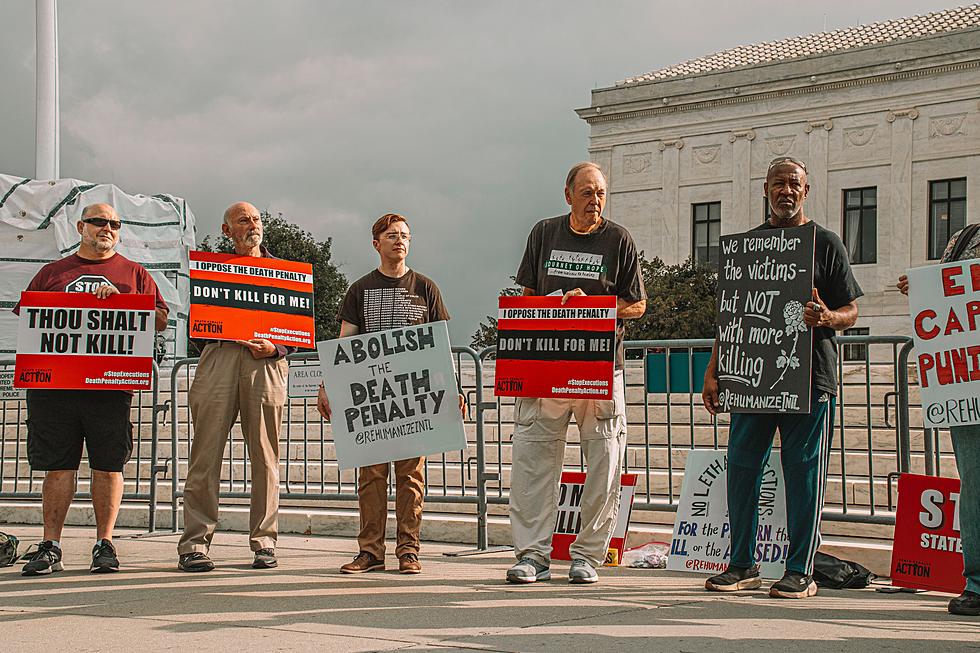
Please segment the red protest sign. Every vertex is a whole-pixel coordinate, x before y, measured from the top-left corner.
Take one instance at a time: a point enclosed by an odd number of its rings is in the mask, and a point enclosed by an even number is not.
[[[901,474],[898,486],[899,495],[891,567],[892,583],[898,586],[960,594],[965,587],[964,566],[959,528],[959,499],[960,481],[955,479],[908,474]]]
[[[276,344],[308,348],[315,348],[315,326],[313,304],[313,277],[311,264],[279,259],[190,251],[190,338],[234,340],[266,339]]]
[[[559,296],[499,297],[498,332],[495,374],[495,396],[583,399],[611,399],[614,369],[616,320],[616,296],[571,297],[563,307]]]
[[[152,378],[155,299],[153,295],[114,294],[103,300],[90,293],[25,292],[21,295],[14,383],[16,388],[55,389],[137,390],[151,388]]]
[[[576,538],[581,529],[581,516],[580,507],[587,473],[579,472],[563,471],[560,478],[558,506],[558,514],[552,539],[552,559],[561,560],[571,560],[569,548]],[[617,522],[614,526],[608,549],[606,561],[607,566],[619,566],[625,547],[628,529],[638,476],[634,474],[622,474]]]

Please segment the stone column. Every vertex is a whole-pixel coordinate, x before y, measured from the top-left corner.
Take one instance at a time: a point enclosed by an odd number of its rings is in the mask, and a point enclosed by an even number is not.
[[[757,135],[753,129],[733,131],[729,136],[729,141],[733,144],[732,161],[732,211],[730,216],[722,216],[722,233],[737,233],[746,231],[761,222],[757,215],[755,220],[751,215],[751,143]]]
[[[661,229],[663,260],[669,264],[682,262],[688,255],[679,252],[679,230],[690,223],[682,218],[679,205],[679,152],[685,144],[681,138],[662,140],[657,147],[663,154],[662,168],[663,174],[661,216]]]
[[[839,234],[841,230],[833,217],[828,215],[828,170],[829,132],[833,127],[833,121],[829,118],[816,120],[809,120],[803,129],[809,136],[809,153],[806,161],[807,167],[807,176],[811,189],[805,205],[805,214],[819,224]]]
[[[878,213],[878,243],[883,246],[879,251],[878,265],[890,271],[889,278],[896,277],[903,273],[911,264],[913,246],[921,248],[923,242],[927,243],[928,239],[925,233],[913,243],[911,235],[912,215],[912,171],[913,149],[913,121],[920,115],[916,108],[901,109],[886,113],[886,120],[891,126],[891,155],[888,217]]]

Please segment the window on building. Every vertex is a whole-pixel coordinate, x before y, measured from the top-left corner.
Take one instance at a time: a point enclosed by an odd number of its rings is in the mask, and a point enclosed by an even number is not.
[[[848,362],[864,362],[866,358],[867,345],[863,344],[845,344],[842,348],[843,361]],[[861,335],[870,335],[870,330],[866,327],[861,328],[854,328],[846,329],[843,333],[844,336],[852,335],[856,336]]]
[[[698,203],[692,205],[693,230],[693,256],[696,262],[717,266],[719,258],[719,244],[721,220],[721,202],[710,202],[708,203]]]
[[[866,188],[848,189],[843,190],[843,239],[846,246],[851,264],[876,263],[876,254],[877,190],[875,186]]]
[[[930,181],[929,205],[929,259],[940,259],[951,236],[966,225],[966,178],[934,181]]]

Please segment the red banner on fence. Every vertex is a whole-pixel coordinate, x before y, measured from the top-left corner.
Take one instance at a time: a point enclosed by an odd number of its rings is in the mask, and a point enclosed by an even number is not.
[[[307,263],[276,259],[190,251],[190,338],[234,340],[266,339],[276,344],[307,348],[315,348],[315,332],[312,266]]]
[[[558,515],[552,540],[552,559],[561,560],[571,560],[569,548],[576,538],[581,529],[581,516],[580,509],[586,476],[584,472],[563,471],[560,479],[558,509]],[[621,479],[621,488],[617,521],[614,526],[607,553],[606,562],[607,566],[618,566],[622,559],[628,533],[628,529],[638,476],[634,474],[622,474]]]
[[[901,474],[898,485],[899,495],[891,567],[892,583],[898,586],[960,594],[965,587],[964,568],[959,521],[959,499],[960,481],[956,479],[908,474]]]
[[[559,296],[500,297],[497,326],[498,333],[495,374],[495,396],[583,399],[611,399],[614,372],[616,317],[616,296],[571,297],[563,307]]]
[[[153,343],[155,323],[155,298],[151,295],[115,294],[103,300],[90,293],[26,292],[21,295],[14,383],[15,388],[48,389],[141,390],[150,388],[152,383]]]

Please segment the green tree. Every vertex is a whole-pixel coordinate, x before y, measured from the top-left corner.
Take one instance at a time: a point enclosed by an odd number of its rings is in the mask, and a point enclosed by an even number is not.
[[[332,237],[318,243],[310,233],[287,221],[281,214],[274,216],[267,212],[261,212],[264,230],[263,243],[273,255],[286,259],[311,263],[313,268],[314,284],[314,309],[316,340],[334,339],[339,335],[339,322],[337,318],[340,303],[348,287],[348,280],[331,261]],[[228,253],[234,253],[232,242],[226,236],[222,235],[212,241],[211,236],[205,237],[198,247],[201,251]]]
[[[658,256],[649,262],[640,254],[641,271],[648,298],[646,312],[642,318],[626,321],[626,340],[649,340],[707,338],[714,337],[716,302],[717,274],[712,267],[697,262],[690,258],[678,265],[667,265]]]
[[[486,322],[481,322],[477,330],[473,335],[471,339],[471,347],[478,352],[487,347],[496,345],[497,335],[497,318],[488,314]],[[520,286],[515,285],[504,289],[500,292],[500,296],[518,296],[522,294],[523,290]],[[516,278],[511,276],[511,280],[516,284]]]

